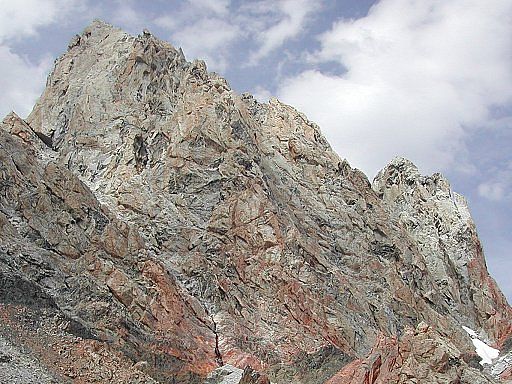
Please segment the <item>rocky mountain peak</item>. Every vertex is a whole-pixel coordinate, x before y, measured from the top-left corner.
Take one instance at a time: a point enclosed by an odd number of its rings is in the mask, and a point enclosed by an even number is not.
[[[452,195],[450,183],[444,176],[439,173],[435,173],[429,176],[423,176],[417,167],[410,160],[400,157],[396,157],[389,163],[378,173],[373,182],[374,190],[381,191],[388,189],[395,184],[395,188],[416,189],[423,185],[431,194],[443,194]]]
[[[221,77],[208,71],[203,61],[187,62],[182,51],[145,31],[136,38],[98,20],[71,41],[67,52],[57,60],[45,90],[26,122],[12,114],[3,121],[0,137],[0,225],[5,228],[0,239],[0,309],[7,325],[0,340],[32,346],[31,353],[43,363],[48,377],[101,377],[109,370],[118,382],[167,382],[200,383],[242,382],[309,383],[404,382],[414,378],[428,382],[493,382],[507,375],[508,360],[500,359],[500,369],[480,369],[472,343],[462,325],[478,330],[486,342],[507,352],[512,334],[511,308],[486,270],[484,256],[467,206],[441,175],[423,176],[411,162],[397,157],[372,182],[333,152],[318,126],[297,110],[275,99],[263,105],[247,94],[237,95]],[[68,348],[69,355],[58,356],[37,347],[46,344]],[[39,318],[36,329],[23,320],[26,312]],[[95,364],[89,349],[104,356],[107,365]],[[65,374],[57,369],[54,360],[69,367]],[[29,299],[20,299],[24,289]]]

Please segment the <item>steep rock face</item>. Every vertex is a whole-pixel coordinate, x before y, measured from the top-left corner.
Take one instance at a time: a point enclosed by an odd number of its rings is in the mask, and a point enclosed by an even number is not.
[[[423,355],[425,379],[473,377],[485,382],[485,373],[470,368],[463,357],[472,353],[472,344],[460,325],[476,327],[494,345],[506,343],[511,333],[511,310],[487,272],[474,226],[459,197],[454,200],[445,181],[437,177],[424,178],[406,161],[391,162],[370,186],[367,177],[334,154],[318,128],[302,114],[276,100],[261,105],[249,95],[236,96],[224,79],[207,71],[203,61],[187,62],[182,52],[146,32],[135,38],[101,22],[95,22],[70,43],[68,51],[58,60],[44,92],[25,123],[13,115],[3,123],[2,139],[4,180],[17,180],[6,188],[1,209],[5,231],[1,242],[7,246],[28,247],[54,270],[42,283],[30,268],[18,270],[19,280],[37,282],[37,290],[67,316],[71,316],[93,336],[134,360],[148,360],[143,370],[154,378],[193,382],[224,363],[267,373],[273,382],[322,383],[349,376],[378,377],[364,359],[388,359],[397,349],[406,351],[394,374],[410,367],[417,351],[402,345],[418,338],[413,334],[421,321],[429,325],[439,345],[451,345],[439,353],[429,349]],[[458,367],[439,374],[434,369],[445,357]],[[1,260],[13,277],[12,260],[25,260],[23,255]],[[23,195],[47,201],[41,208]],[[15,162],[8,155],[15,152],[27,155]],[[85,281],[75,287],[67,281]],[[52,204],[52,193],[61,199]],[[247,380],[261,376],[247,373]]]
[[[118,220],[98,202],[88,188],[66,169],[46,159],[51,158],[35,151],[31,142],[37,142],[38,138],[23,121],[13,114],[3,121],[0,133],[0,181],[2,187],[0,221],[2,232],[0,247],[0,294],[7,319],[16,307],[45,308],[62,317],[70,333],[88,339],[94,339],[110,343],[134,360],[148,360],[151,365],[148,370],[158,377],[165,377],[163,369],[173,369],[171,376],[186,377],[188,381],[195,375],[204,375],[217,365],[213,363],[215,340],[212,324],[199,303],[180,288],[175,280],[159,262],[147,256],[143,242],[134,226]]]
[[[501,343],[511,334],[510,308],[494,281],[488,277],[481,245],[465,199],[460,195],[452,191],[448,182],[442,175],[436,174],[427,177],[420,175],[417,168],[408,160],[396,158],[378,174],[373,183],[374,188],[382,197],[387,206],[392,218],[400,223],[418,244],[418,249],[423,256],[428,270],[439,290],[426,298],[433,303],[439,313],[454,313],[461,323],[466,323],[472,328],[484,330],[491,339]]]

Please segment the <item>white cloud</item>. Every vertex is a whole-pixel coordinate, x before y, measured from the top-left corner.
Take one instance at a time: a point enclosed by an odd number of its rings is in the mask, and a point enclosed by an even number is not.
[[[257,31],[256,39],[259,44],[259,48],[251,54],[250,63],[255,64],[261,59],[282,46],[286,41],[299,35],[304,30],[307,18],[314,10],[318,10],[320,5],[306,0],[285,0],[277,2],[272,2],[266,1],[253,4],[252,10],[261,20],[255,20],[257,26],[265,22],[265,19],[272,21],[277,17],[278,21],[273,23],[262,30]]]
[[[12,38],[20,38],[28,36],[35,35],[38,28],[51,24],[59,20],[63,14],[67,12],[74,7],[80,6],[78,1],[55,0],[19,0],[15,1],[9,0],[0,0],[0,41]]]
[[[210,69],[222,71],[227,67],[228,47],[240,36],[240,31],[238,27],[221,19],[215,18],[203,18],[193,24],[177,30],[172,36],[173,43],[181,46],[186,54],[187,58],[198,58],[206,60]]]
[[[494,167],[487,172],[487,179],[479,184],[477,190],[479,195],[491,201],[499,202],[512,199],[512,161],[496,164],[495,163]]]
[[[205,13],[210,13],[212,12],[219,15],[225,15],[228,13],[231,2],[230,0],[187,0],[191,5],[197,9],[201,10]]]
[[[115,25],[119,25],[120,27],[124,28],[131,33],[136,34],[141,33],[144,28],[147,27],[146,22],[144,15],[133,8],[130,1],[117,1],[118,4],[112,16],[112,21]]]
[[[182,47],[187,59],[202,59],[207,62],[209,69],[217,71],[224,71],[228,65],[231,45],[243,36],[242,28],[234,21],[236,14],[230,14],[231,0],[187,0],[183,7],[175,10],[171,13],[165,13],[152,20],[156,25],[170,32],[170,40],[174,45]]]
[[[499,182],[485,182],[478,185],[478,191],[479,195],[493,201],[499,201],[503,199],[505,194],[505,190],[503,184]]]
[[[13,51],[10,45],[20,40],[37,36],[38,29],[58,22],[66,23],[65,16],[72,12],[80,12],[84,3],[79,0],[74,1],[58,0],[20,0],[16,1],[0,0],[0,71],[2,75],[0,79],[0,87],[2,91],[0,95],[0,113],[2,117],[12,110],[23,116],[29,112],[43,88],[46,75],[51,67],[51,60],[46,58],[34,63]]]
[[[162,15],[153,20],[154,23],[158,26],[165,29],[169,30],[173,30],[177,28],[180,22],[175,16],[167,15]]]
[[[261,86],[257,86],[252,93],[256,100],[261,103],[265,103],[269,101],[272,96],[271,92],[267,89]]]
[[[234,56],[239,62],[241,58],[231,49],[235,44],[244,42],[243,49],[249,51],[249,60],[244,56],[242,65],[249,63],[255,65],[262,59],[282,46],[289,40],[297,36],[304,31],[307,25],[308,17],[315,10],[320,10],[320,5],[304,0],[286,0],[274,1],[264,0],[249,2],[236,6],[227,0],[220,1],[206,0],[188,0],[185,7],[175,11],[171,14],[163,14],[152,20],[156,25],[167,30],[171,33],[170,38],[174,44],[182,46],[187,57],[205,59],[211,68],[218,71],[224,71],[232,62]]]
[[[25,117],[31,110],[37,98],[41,94],[45,82],[45,78],[51,66],[52,61],[48,58],[43,60],[35,66],[19,56],[11,52],[9,48],[5,46],[0,46],[0,71],[2,74],[0,81],[0,88],[3,90],[0,93],[0,120],[12,110],[18,113],[21,117]]]
[[[491,0],[484,2],[476,0],[382,0],[370,9],[368,16],[355,20],[343,20],[333,25],[330,31],[320,36],[321,49],[310,56],[313,63],[335,63],[344,73],[340,75],[325,74],[318,70],[310,70],[282,81],[278,94],[283,100],[299,108],[319,124],[337,151],[354,165],[364,170],[371,176],[396,155],[408,156],[426,171],[445,169],[460,160],[459,154],[464,152],[463,141],[468,129],[489,124],[491,108],[512,101],[512,3],[507,0]]]

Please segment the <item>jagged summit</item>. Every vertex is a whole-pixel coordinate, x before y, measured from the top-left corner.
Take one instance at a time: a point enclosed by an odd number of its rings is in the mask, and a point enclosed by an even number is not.
[[[375,176],[374,181],[376,180],[378,181],[382,176],[385,173],[391,168],[401,173],[410,175],[412,177],[417,177],[421,176],[418,168],[413,162],[406,158],[402,157],[395,157]]]
[[[407,159],[402,157],[396,157],[389,162],[375,177],[372,184],[375,190],[380,192],[387,187],[391,187],[395,189],[402,187],[410,188],[426,187],[431,194],[445,194],[453,197],[458,196],[463,197],[452,191],[449,181],[441,173],[435,173],[429,176],[425,176],[421,174],[418,168],[414,163]]]
[[[1,336],[28,345],[51,376],[100,377],[109,370],[118,382],[221,383],[223,375],[264,383],[267,375],[275,383],[359,383],[371,377],[374,382],[406,382],[414,378],[426,382],[493,382],[508,369],[507,363],[499,373],[479,370],[472,343],[461,325],[477,330],[484,340],[506,353],[512,330],[510,307],[485,268],[484,256],[469,212],[439,175],[422,177],[410,161],[394,159],[371,184],[363,173],[352,168],[333,151],[318,127],[299,112],[275,99],[263,105],[247,94],[239,96],[201,61],[187,62],[182,52],[146,32],[134,37],[97,20],[72,42],[67,52],[57,61],[46,88],[27,120],[7,118],[0,131],[0,228],[0,282],[0,302],[13,304],[0,307],[6,325]],[[24,130],[48,137],[51,149],[40,140],[24,140]],[[58,355],[37,346],[48,344],[69,349],[69,355]],[[22,320],[26,311],[39,320],[38,332]],[[97,364],[88,350],[103,354],[106,364]],[[55,360],[69,367],[65,374],[57,369]]]

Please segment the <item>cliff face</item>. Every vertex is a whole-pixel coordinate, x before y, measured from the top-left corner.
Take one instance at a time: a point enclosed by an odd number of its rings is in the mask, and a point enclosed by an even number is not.
[[[106,382],[204,382],[208,374],[219,366],[229,364],[211,374],[208,383],[227,381],[230,374],[241,382],[266,382],[265,374],[275,383],[359,383],[410,382],[494,382],[510,368],[503,360],[501,370],[481,370],[470,339],[461,326],[478,330],[480,337],[506,353],[512,343],[512,310],[488,273],[475,228],[463,198],[453,192],[440,174],[424,178],[408,160],[394,159],[370,185],[368,178],[334,153],[316,125],[296,110],[276,100],[261,105],[249,95],[235,95],[225,80],[207,70],[203,61],[187,62],[181,51],[145,32],[137,38],[97,21],[71,41],[67,52],[57,60],[44,92],[26,121],[12,114],[4,120],[0,134],[0,242],[0,311],[7,325],[0,335],[8,343],[20,343],[29,357],[40,361],[47,377],[86,383],[93,376]],[[12,361],[10,371],[31,375],[20,362]],[[54,353],[44,345],[66,346],[66,353]],[[38,318],[37,324],[25,323],[28,315]]]

